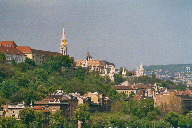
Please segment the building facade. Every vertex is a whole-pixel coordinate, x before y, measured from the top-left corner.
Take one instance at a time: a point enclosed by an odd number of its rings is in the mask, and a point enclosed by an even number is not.
[[[14,41],[0,41],[0,52],[5,54],[6,55],[6,59],[8,62],[12,62],[10,61],[15,60],[16,63],[23,62],[24,62],[27,56],[24,54],[18,49],[17,50],[17,46]]]
[[[74,111],[75,111],[78,104],[78,99],[75,97],[71,95],[64,94],[61,90],[58,90],[58,92],[53,94],[49,95],[40,101],[35,101],[34,104],[34,110],[40,110],[44,111],[45,110],[51,113],[53,113],[57,111],[57,110],[61,110],[63,114],[67,119],[71,119],[74,115]]]
[[[16,118],[18,120],[20,120],[19,114],[20,110],[23,110],[21,109],[25,108],[25,104],[23,101],[22,103],[14,104],[9,104],[3,105],[3,111],[4,109],[3,115],[6,117],[11,117],[9,116]],[[30,105],[31,109],[32,107],[32,102]]]

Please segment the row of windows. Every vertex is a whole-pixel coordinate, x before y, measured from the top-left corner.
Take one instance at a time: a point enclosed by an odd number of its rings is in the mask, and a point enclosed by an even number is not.
[[[16,58],[15,57],[15,61],[20,61],[21,59],[23,63],[23,56],[20,60],[20,58]],[[6,57],[6,60],[13,60],[14,58],[12,57]]]
[[[5,45],[5,47],[12,47],[12,45]],[[3,45],[1,44],[0,44],[1,47]]]
[[[132,93],[128,91],[127,91],[123,91],[123,93]]]
[[[93,68],[93,70],[99,71],[101,69],[99,68]],[[92,68],[93,67],[89,68],[92,69]]]
[[[45,59],[47,57],[41,57],[40,55],[39,59]],[[33,58],[35,58],[35,57],[34,55]],[[38,57],[39,56],[36,57],[37,59]]]

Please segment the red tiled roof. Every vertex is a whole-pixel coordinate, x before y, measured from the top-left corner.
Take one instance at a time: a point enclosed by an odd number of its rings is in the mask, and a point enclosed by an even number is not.
[[[163,94],[168,95],[166,94],[171,95],[175,95],[177,93],[175,92],[162,92],[164,93],[160,93],[160,95],[165,95]]]
[[[36,101],[35,100],[34,105],[36,105],[39,104],[37,105],[42,104],[48,104],[49,101],[45,101],[41,100],[42,101]]]
[[[135,96],[134,95],[133,100],[141,100],[142,97],[140,96]]]
[[[40,106],[34,106],[34,109],[37,110],[42,110],[42,107]]]
[[[21,51],[16,48],[8,47],[0,47],[0,52],[6,54],[13,54],[20,55],[24,55]]]
[[[137,72],[131,71],[127,71],[127,73],[137,74],[135,73]]]
[[[32,52],[31,48],[28,46],[18,46],[17,49],[18,49],[24,53],[31,52]]]
[[[7,47],[9,47],[16,48],[17,46],[14,41],[0,41],[0,46]]]
[[[44,51],[40,50],[32,49],[28,46],[17,46],[14,41],[0,41],[0,45],[1,47],[12,48],[17,48],[18,50],[19,51],[25,53],[32,53],[32,52],[38,55],[43,55],[47,56],[56,55],[61,55],[61,54],[56,52]]]
[[[132,87],[139,88],[151,88],[151,85],[147,84],[138,84],[136,85],[132,85]]]

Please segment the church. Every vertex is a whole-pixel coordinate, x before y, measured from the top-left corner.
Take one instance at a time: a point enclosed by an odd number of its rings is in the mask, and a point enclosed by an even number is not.
[[[137,77],[144,76],[144,69],[142,65],[142,62],[139,69],[138,66],[136,70],[136,75],[135,76]]]

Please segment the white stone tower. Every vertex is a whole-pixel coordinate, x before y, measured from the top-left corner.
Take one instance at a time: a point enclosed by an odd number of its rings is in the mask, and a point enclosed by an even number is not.
[[[67,55],[67,41],[65,37],[65,33],[64,28],[63,26],[63,34],[61,39],[60,48],[60,53],[63,55]]]

